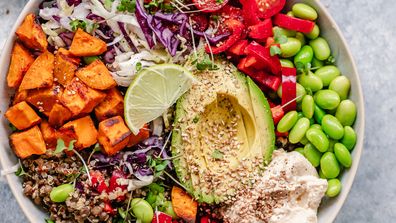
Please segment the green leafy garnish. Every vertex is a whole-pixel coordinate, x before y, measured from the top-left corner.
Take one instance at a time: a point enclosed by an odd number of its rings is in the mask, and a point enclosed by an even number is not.
[[[134,0],[121,0],[120,4],[117,6],[117,10],[121,12],[127,12],[134,13],[135,11],[136,5],[136,1]]]
[[[164,170],[166,169],[167,165],[169,165],[170,161],[168,160],[164,160],[160,158],[149,157],[148,160],[149,167],[153,170],[155,178],[156,177],[161,176]]]
[[[197,70],[203,71],[206,70],[217,70],[219,69],[217,65],[212,62],[212,60],[211,60],[207,57],[206,57],[201,61],[196,61],[196,66]]]
[[[87,26],[87,23],[85,21],[76,19],[77,20],[73,20],[69,23],[71,27],[72,31],[76,31],[79,28],[83,29],[84,31]]]
[[[306,63],[306,64],[299,62],[297,62],[296,65],[297,73],[300,74],[308,74],[311,69],[311,63]]]
[[[224,2],[224,0],[216,0],[216,3],[220,4]]]
[[[283,34],[282,33],[279,29],[275,29],[274,32],[274,37],[275,43],[279,44],[283,44],[287,42],[288,40],[287,36]]]
[[[65,143],[62,139],[58,139],[57,141],[57,145],[55,150],[54,153],[55,154],[57,154],[63,152],[64,150],[69,151],[73,151],[74,147],[74,143],[77,141],[75,140],[70,141],[68,148],[67,146],[66,148]]]
[[[215,149],[212,154],[211,156],[216,159],[223,159],[224,154],[220,151],[217,149]]]
[[[141,62],[137,62],[135,66],[135,68],[137,72],[141,70],[142,68],[142,63]]]
[[[18,130],[13,124],[9,123],[9,126],[12,132],[14,132]]]
[[[25,175],[29,175],[24,171],[21,161],[22,160],[18,160],[19,164],[19,168],[18,169],[15,173],[16,176],[20,177]]]
[[[281,53],[281,49],[276,45],[272,45],[270,48],[270,52],[271,56],[278,55],[282,54]]]
[[[55,223],[53,220],[49,219],[45,219],[45,222],[48,223]]]
[[[335,59],[332,55],[328,57],[329,58],[325,60],[324,63],[326,65],[334,65],[336,61],[335,60]]]

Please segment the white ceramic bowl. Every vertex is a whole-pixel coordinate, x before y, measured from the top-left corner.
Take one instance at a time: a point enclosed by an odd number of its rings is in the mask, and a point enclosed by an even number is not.
[[[319,14],[319,22],[321,30],[321,34],[329,41],[333,54],[336,58],[337,64],[343,75],[347,76],[351,81],[352,88],[350,97],[356,103],[358,110],[358,115],[354,127],[358,137],[357,143],[353,152],[353,163],[352,167],[344,172],[341,178],[343,189],[341,193],[337,198],[326,200],[322,203],[319,212],[319,223],[332,223],[345,201],[353,182],[358,166],[363,147],[364,127],[364,104],[360,81],[356,67],[353,59],[345,41],[339,29],[323,5],[317,0],[287,0],[289,6],[296,2],[304,2],[309,4],[315,8]],[[0,110],[3,114],[8,108],[10,97],[13,93],[7,86],[6,79],[12,47],[16,37],[14,33],[25,17],[28,13],[37,11],[40,0],[30,0],[26,5],[16,22],[3,49],[0,61],[0,84],[1,88],[0,97]],[[9,174],[6,178],[15,197],[26,216],[32,222],[37,223],[44,222],[44,218],[46,217],[46,213],[38,207],[30,200],[23,195],[22,188],[22,181],[13,174]],[[7,169],[17,163],[17,159],[10,148],[9,143],[8,136],[10,132],[6,119],[1,117],[0,136],[1,141],[0,148],[0,159],[3,169]]]

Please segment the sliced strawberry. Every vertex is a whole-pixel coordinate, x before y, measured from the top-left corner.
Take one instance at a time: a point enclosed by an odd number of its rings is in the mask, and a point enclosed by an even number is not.
[[[172,218],[171,216],[166,214],[162,212],[156,211],[154,215],[154,217],[152,221],[152,223],[172,223]]]

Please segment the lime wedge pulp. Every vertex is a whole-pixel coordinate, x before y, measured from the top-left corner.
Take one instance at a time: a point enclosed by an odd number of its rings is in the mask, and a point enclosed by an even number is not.
[[[170,107],[176,102],[178,98],[184,94],[192,85],[195,79],[191,72],[181,66],[173,64],[159,64],[147,68],[143,68],[137,75],[129,87],[126,93],[124,102],[125,114],[125,119],[128,126],[135,135],[138,134],[140,129],[147,123],[162,115]]]

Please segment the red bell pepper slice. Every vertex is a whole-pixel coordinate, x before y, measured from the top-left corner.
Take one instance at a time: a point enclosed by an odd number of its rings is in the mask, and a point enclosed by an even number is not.
[[[117,212],[117,210],[113,208],[111,204],[109,203],[111,202],[106,201],[105,203],[104,201],[104,206],[103,210],[107,213],[111,215],[115,215]]]
[[[277,137],[286,137],[290,134],[288,133],[289,132],[281,133],[277,131],[275,131],[276,138]]]
[[[224,52],[237,42],[237,41],[241,39],[245,27],[242,22],[239,21],[235,19],[229,19],[225,21],[226,26],[232,31],[231,37],[230,35],[227,40],[219,46],[209,47],[207,44],[205,47],[205,51],[210,54],[210,47],[211,49],[213,54],[218,54]]]
[[[240,56],[245,55],[245,49],[248,44],[249,44],[248,40],[240,40],[237,42],[232,46],[228,49],[228,51],[231,55],[236,56]]]
[[[293,30],[304,33],[309,33],[314,29],[315,23],[311,21],[297,18],[285,15],[286,14],[278,14],[274,16],[273,21],[274,24],[286,29]]]
[[[284,112],[283,108],[279,105],[277,106],[276,106],[272,108],[271,109],[273,120],[275,125],[279,123],[280,119],[281,120],[285,113]]]
[[[276,56],[271,56],[270,51],[270,49],[263,46],[254,41],[253,41],[246,47],[246,51],[248,55],[252,55],[259,59],[264,65],[266,67],[268,67],[270,72],[275,75],[280,75],[281,73],[281,64],[279,58]]]
[[[152,220],[152,223],[172,223],[172,218],[171,216],[166,214],[162,212],[156,211]]]
[[[260,22],[254,25],[248,27],[248,36],[253,39],[260,40],[263,42],[269,37],[273,36],[273,28],[271,19],[265,19],[264,21],[260,21]]]
[[[296,110],[296,68],[294,68],[282,67],[282,106],[286,104],[288,104],[283,108],[285,112],[287,112],[292,110]]]
[[[274,91],[276,91],[279,87],[281,83],[282,82],[280,77],[266,74],[265,72],[259,72],[258,75],[257,75],[254,77],[253,78],[260,83],[261,83],[265,86]]]

